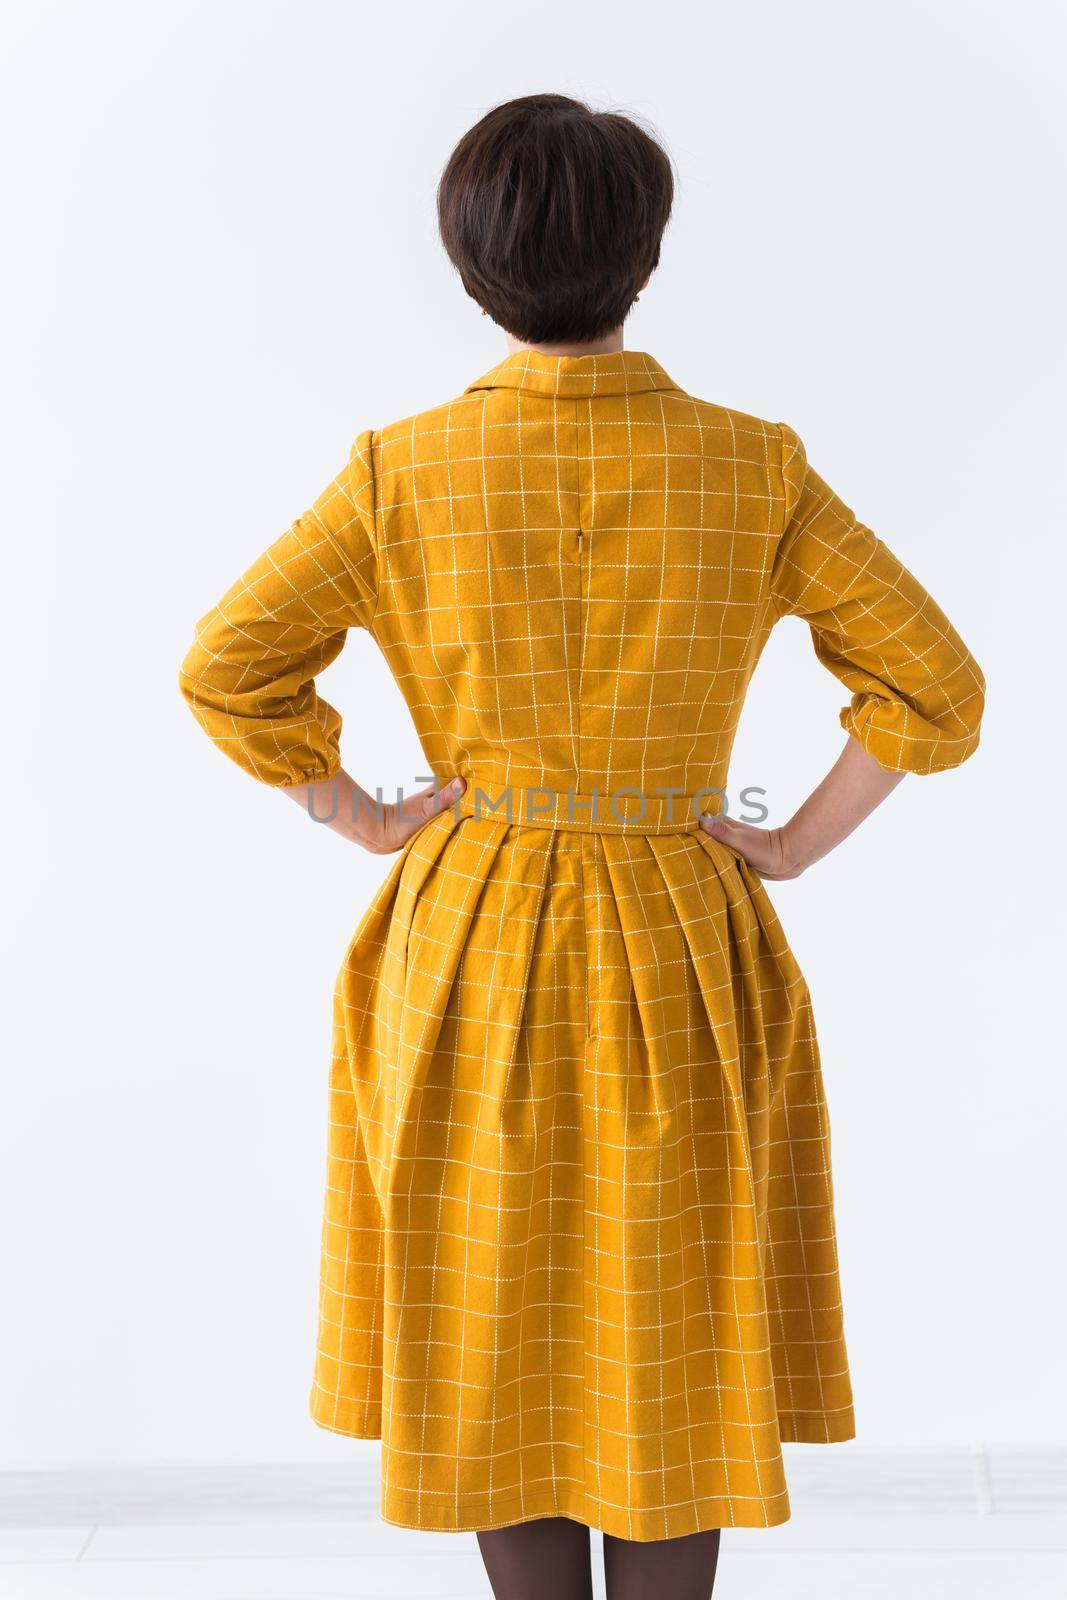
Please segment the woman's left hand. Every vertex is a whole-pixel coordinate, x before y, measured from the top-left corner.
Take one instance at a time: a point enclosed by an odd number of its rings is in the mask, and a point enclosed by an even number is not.
[[[787,827],[766,829],[725,817],[718,817],[705,814],[700,819],[700,825],[707,833],[738,853],[762,878],[773,881],[797,878],[805,868],[796,858]]]
[[[785,826],[768,830],[725,817],[701,816],[700,824],[709,834],[739,854],[763,879],[776,880],[795,878],[841,843],[903,779],[903,772],[884,769],[851,735],[831,770]]]

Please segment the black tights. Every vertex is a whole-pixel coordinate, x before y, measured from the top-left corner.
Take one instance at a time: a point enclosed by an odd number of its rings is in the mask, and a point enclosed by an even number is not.
[[[476,1534],[495,1600],[592,1600],[589,1528],[567,1518],[545,1518]],[[709,1600],[713,1589],[719,1545],[719,1530],[644,1543],[603,1535],[607,1600]]]

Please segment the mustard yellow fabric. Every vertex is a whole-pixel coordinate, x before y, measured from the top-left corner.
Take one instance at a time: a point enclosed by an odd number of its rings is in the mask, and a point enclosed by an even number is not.
[[[200,622],[180,683],[204,730],[246,771],[275,786],[323,778],[337,768],[340,716],[316,695],[314,679],[356,625],[372,632],[403,691],[432,772],[468,778],[464,801],[423,828],[397,857],[355,934],[337,980],[318,1350],[309,1407],[323,1428],[382,1440],[382,1514],[390,1522],[430,1529],[486,1528],[559,1513],[629,1539],[654,1540],[723,1525],[773,1525],[789,1515],[781,1442],[847,1440],[854,1430],[835,1244],[828,1123],[808,992],[759,876],[696,825],[703,791],[725,790],[730,749],[750,677],[772,626],[787,613],[809,622],[819,656],[850,693],[841,722],[885,767],[925,774],[960,764],[977,745],[984,681],[971,655],[931,597],[810,468],[794,431],[689,396],[640,351],[566,359],[520,351],[444,405],[359,437],[338,477]]]

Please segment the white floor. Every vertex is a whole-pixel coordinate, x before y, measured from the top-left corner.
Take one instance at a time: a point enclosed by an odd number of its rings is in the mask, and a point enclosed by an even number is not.
[[[0,1598],[14,1600],[363,1600],[487,1597],[488,1592],[473,1536],[409,1533],[382,1524],[376,1513],[376,1467],[363,1459],[354,1467],[282,1466],[272,1468],[158,1467],[140,1471],[50,1472],[0,1475]],[[976,1450],[868,1453],[839,1446],[832,1452],[790,1447],[787,1461],[794,1517],[780,1529],[725,1532],[715,1600],[838,1600],[992,1600],[1067,1600],[1067,1451]]]

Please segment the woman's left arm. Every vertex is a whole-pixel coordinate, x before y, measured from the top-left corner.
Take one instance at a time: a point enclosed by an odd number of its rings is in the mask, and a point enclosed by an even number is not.
[[[905,773],[886,770],[851,737],[832,769],[784,827],[766,829],[725,817],[703,817],[700,822],[706,831],[740,854],[762,877],[772,881],[795,878],[846,839],[900,783]]]
[[[783,828],[765,830],[727,819],[702,819],[705,830],[734,848],[764,877],[793,878],[844,840],[896,786],[905,773],[928,774],[957,767],[977,749],[986,686],[980,667],[937,603],[900,561],[812,470],[797,434],[781,425],[783,513],[770,581],[770,600],[778,616],[795,615],[808,622],[818,658],[852,694],[839,719],[851,737],[833,769]]]

